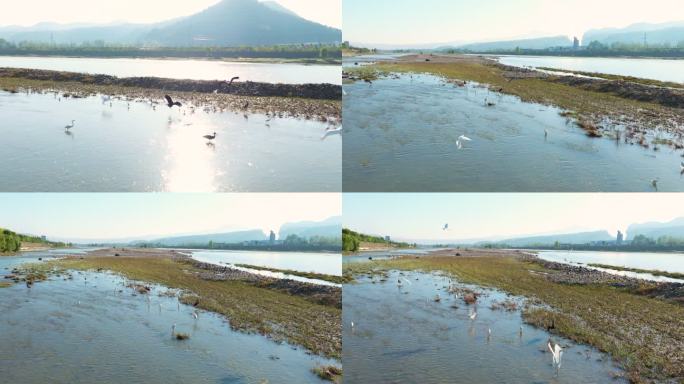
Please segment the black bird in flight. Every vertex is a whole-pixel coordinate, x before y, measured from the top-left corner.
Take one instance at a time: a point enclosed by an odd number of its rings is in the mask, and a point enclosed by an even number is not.
[[[170,96],[169,95],[165,95],[165,98],[167,102],[167,106],[170,108],[173,108],[171,107],[176,106],[180,107],[183,105],[179,102],[174,102]]]

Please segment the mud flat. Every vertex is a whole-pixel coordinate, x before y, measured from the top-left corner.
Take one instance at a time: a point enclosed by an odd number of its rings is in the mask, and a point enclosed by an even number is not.
[[[502,65],[494,60],[478,56],[448,55],[412,55],[401,57],[392,61],[346,70],[342,77],[347,81],[373,80],[379,77],[393,76],[393,73],[427,73],[447,78],[454,86],[461,87],[470,82],[476,82],[493,92],[517,96],[523,101],[556,106],[562,109],[561,115],[585,130],[589,137],[605,137],[633,145],[639,145],[656,151],[663,147],[678,149],[684,148],[684,88],[672,87],[670,83],[597,74],[593,77]]]
[[[144,295],[149,284],[159,284],[179,291],[179,299],[182,303],[226,316],[234,330],[250,333],[259,333],[277,342],[285,342],[302,346],[313,353],[328,358],[339,358],[341,351],[341,288],[266,277],[227,267],[199,262],[180,252],[172,250],[137,249],[125,248],[109,248],[92,251],[85,254],[29,265],[13,270],[6,280],[32,284],[49,279],[53,275],[67,275],[72,271],[109,271],[123,276],[136,282],[134,287]]]
[[[99,94],[106,95],[131,101],[148,102],[165,108],[164,95],[169,95],[185,104],[190,104],[194,108],[205,108],[216,111],[230,110],[245,113],[265,113],[282,117],[295,117],[334,123],[338,123],[341,117],[341,103],[342,91],[340,85],[326,84],[279,84],[248,82],[237,82],[230,84],[224,81],[181,80],[150,77],[120,78],[114,76],[29,69],[0,68],[0,88],[12,93],[25,92],[56,93],[65,98],[81,98]]]
[[[637,383],[660,382],[680,382],[684,377],[684,357],[680,352],[684,346],[684,308],[682,298],[684,291],[682,284],[652,282],[604,273],[586,268],[539,260],[534,255],[517,251],[452,249],[417,258],[409,255],[389,260],[345,264],[345,273],[354,276],[377,276],[386,279],[392,271],[421,271],[427,273],[443,273],[461,283],[498,289],[512,295],[524,297],[527,302],[522,313],[525,322],[580,343],[587,344],[607,353],[625,369],[629,380]]]

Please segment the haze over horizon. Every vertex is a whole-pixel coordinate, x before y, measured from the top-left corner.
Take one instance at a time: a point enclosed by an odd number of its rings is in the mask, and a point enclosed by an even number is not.
[[[74,24],[78,23],[95,24],[126,23],[141,24],[156,23],[194,14],[220,2],[222,0],[196,0],[190,1],[168,0],[147,0],[143,2],[134,0],[126,0],[98,2],[96,8],[90,0],[63,0],[59,2],[46,2],[42,0],[25,0],[14,4],[10,7],[5,7],[0,15],[0,27],[17,26],[29,27],[41,23]],[[276,2],[294,12],[305,19],[336,28],[341,28],[341,0],[277,0]]]
[[[653,194],[618,194],[610,193],[590,195],[582,194],[483,194],[463,193],[455,195],[443,194],[415,194],[395,193],[391,194],[344,194],[343,199],[343,227],[371,235],[389,235],[395,240],[426,243],[435,242],[456,242],[466,240],[502,239],[547,234],[557,234],[605,230],[615,236],[618,230],[625,232],[630,224],[655,221],[666,222],[684,216],[684,198],[678,194],[658,194],[656,199]],[[448,232],[441,229],[446,222],[450,225]]]
[[[510,40],[560,35],[581,38],[589,29],[608,28],[622,28],[637,23],[660,23],[678,21],[673,19],[681,7],[681,2],[673,0],[653,0],[647,4],[614,0],[596,1],[585,0],[567,1],[533,0],[522,0],[514,2],[503,0],[476,1],[472,0],[447,1],[443,0],[380,0],[370,3],[359,0],[344,0],[343,5],[343,17],[345,21],[343,40],[368,46],[411,46],[437,45],[454,42],[465,43]]]
[[[303,221],[321,221],[341,214],[340,193],[295,193],[233,194],[163,194],[151,193],[129,194],[49,194],[5,194],[0,202],[0,212],[4,212],[0,220],[0,227],[24,234],[45,235],[52,240],[79,242],[86,240],[99,241],[125,241],[191,234],[199,234],[256,229],[278,231],[282,224]]]

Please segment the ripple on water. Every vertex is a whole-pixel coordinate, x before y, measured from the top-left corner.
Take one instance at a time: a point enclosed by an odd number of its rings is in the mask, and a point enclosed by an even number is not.
[[[479,191],[644,191],[653,191],[650,181],[657,178],[660,191],[684,191],[684,178],[680,171],[681,151],[654,151],[604,138],[596,139],[587,137],[585,132],[559,114],[562,110],[552,107],[522,102],[516,97],[493,93],[477,86],[458,87],[441,86],[441,78],[428,75],[413,76],[413,81],[403,76],[398,79],[379,79],[370,87],[362,83],[345,84],[343,110],[345,129],[343,145],[343,178],[345,191]],[[459,151],[456,146],[456,139],[463,134],[473,139]],[[485,97],[496,102],[494,108],[483,105]]]
[[[320,364],[340,364],[324,358],[308,355],[303,349],[286,344],[278,344],[262,336],[233,332],[224,318],[207,312],[201,312],[196,322],[191,315],[194,308],[179,304],[176,298],[161,295],[167,288],[155,286],[148,302],[145,295],[131,296],[132,290],[124,287],[125,279],[111,274],[75,272],[73,280],[58,278],[36,284],[30,289],[20,284],[4,289],[0,298],[0,371],[5,382],[28,383],[61,383],[84,382],[112,383],[131,382],[162,383],[187,382],[222,383],[295,382],[321,382],[310,370]],[[37,256],[3,259],[3,268],[29,261],[35,261]],[[175,322],[177,331],[190,334],[190,340],[180,342],[171,338],[171,326]]]
[[[415,272],[400,273],[393,270],[384,283],[375,278],[375,285],[369,277],[359,277],[359,284],[344,285],[343,364],[345,368],[345,382],[353,383],[370,382],[413,382],[428,383],[461,382],[484,383],[488,382],[533,383],[622,382],[613,380],[613,374],[620,373],[609,357],[586,346],[575,344],[569,340],[554,337],[564,348],[562,366],[557,376],[552,366],[550,354],[545,351],[549,336],[545,331],[523,324],[519,310],[508,311],[491,309],[493,303],[511,300],[522,304],[522,298],[510,297],[498,291],[457,284],[461,288],[473,288],[483,293],[475,307],[467,306],[463,300],[445,292],[450,282],[445,276]],[[468,315],[474,307],[478,314],[472,322]],[[435,294],[440,294],[440,302],[434,302]],[[519,331],[522,324],[524,330],[521,337]],[[398,279],[402,280],[402,288],[397,283]]]
[[[289,118],[273,118],[270,122],[265,115],[255,114],[245,118],[242,114],[206,112],[200,109],[170,109],[160,106],[155,109],[149,103],[133,102],[114,100],[111,107],[102,103],[99,97],[79,99],[60,99],[52,94],[13,94],[0,91],[0,111],[3,115],[3,134],[0,140],[0,161],[3,165],[3,191],[90,192],[140,192],[157,191],[180,192],[241,192],[296,191],[325,192],[341,190],[341,137],[337,135],[321,140],[327,124]],[[202,136],[217,132],[217,139],[210,145]],[[67,132],[63,127],[74,118],[77,125]]]

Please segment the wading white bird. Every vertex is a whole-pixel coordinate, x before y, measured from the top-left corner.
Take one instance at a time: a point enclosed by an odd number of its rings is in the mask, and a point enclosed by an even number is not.
[[[75,125],[75,120],[73,120],[72,119],[71,124],[66,125],[64,128],[67,130],[68,130],[74,127]]]
[[[216,133],[215,131],[213,134],[214,135],[206,135],[202,137],[206,139],[210,142],[215,139],[217,134]]]
[[[473,140],[469,138],[464,135],[461,135],[461,137],[460,135],[456,141],[456,144],[458,149],[462,149],[464,141],[471,141]]]
[[[680,167],[681,172],[684,173],[684,162],[681,162]]]
[[[176,323],[174,323],[171,328],[172,330],[172,336],[174,336],[175,335]]]
[[[198,320],[198,315],[196,311],[193,311],[192,313],[192,317],[196,320]]]
[[[558,370],[560,369],[561,365],[561,360],[563,352],[561,347],[558,343],[552,346],[552,342],[550,339],[547,345],[548,348],[552,354],[552,363],[554,367]]]
[[[103,106],[106,103],[111,101],[111,96],[107,95],[102,95],[101,98]]]
[[[469,314],[470,321],[471,320],[475,320],[475,319],[477,316],[477,312],[473,310],[471,310]]]

